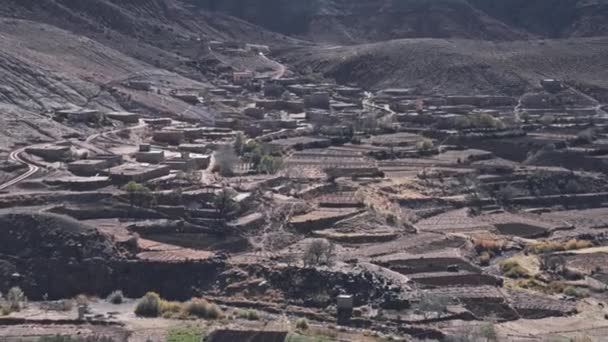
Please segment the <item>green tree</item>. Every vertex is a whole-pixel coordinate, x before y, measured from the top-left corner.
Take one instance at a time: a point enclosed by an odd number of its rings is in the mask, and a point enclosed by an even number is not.
[[[128,193],[129,198],[129,202],[132,207],[136,205],[141,206],[147,203],[151,200],[152,196],[151,190],[147,187],[134,181],[130,181],[123,189]]]
[[[261,159],[261,160],[258,167],[259,172],[267,174],[276,174],[283,166],[283,162],[282,158],[278,157],[274,157],[269,155],[264,155]]]
[[[223,188],[215,197],[213,203],[215,209],[219,217],[224,220],[228,220],[234,217],[239,208],[238,203],[234,200],[233,191],[226,188]]]
[[[235,140],[233,144],[235,153],[240,156],[243,154],[244,150],[245,142],[245,138],[242,132],[238,132],[235,138]]]

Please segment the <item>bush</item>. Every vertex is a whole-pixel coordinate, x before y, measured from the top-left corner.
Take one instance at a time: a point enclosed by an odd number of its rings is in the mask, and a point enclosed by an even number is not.
[[[506,260],[501,262],[499,266],[501,271],[503,275],[507,277],[516,279],[517,278],[524,278],[529,277],[529,273],[515,260]]]
[[[303,255],[303,259],[304,265],[309,266],[319,265],[326,264],[326,265],[330,264],[334,255],[335,248],[334,244],[324,239],[316,239],[311,242],[305,250]]]
[[[302,330],[306,330],[309,328],[309,324],[307,320],[305,318],[301,318],[297,320],[295,325],[297,329]]]
[[[210,303],[204,299],[200,298],[194,298],[184,304],[183,310],[190,316],[195,316],[200,318],[209,319],[216,319],[220,318],[223,314],[220,308],[215,304]]]
[[[156,293],[152,292],[148,292],[145,296],[140,299],[137,304],[135,310],[135,315],[142,317],[157,317],[161,315],[161,300],[160,296]]]
[[[572,286],[569,286],[564,289],[563,293],[568,296],[573,297],[580,298],[584,298],[589,296],[589,294],[588,292],[583,290],[579,290]]]
[[[225,177],[229,177],[233,176],[236,167],[239,161],[239,159],[235,152],[233,147],[225,146],[216,151],[214,155],[215,162],[217,167],[220,174]]]
[[[260,316],[258,312],[255,310],[240,310],[237,312],[237,316],[242,319],[250,320],[251,321],[255,321],[260,320]]]
[[[416,148],[418,152],[422,153],[426,153],[430,152],[433,149],[434,145],[432,140],[428,139],[422,139],[416,143]]]
[[[115,304],[115,305],[122,304],[124,301],[124,296],[122,291],[121,290],[117,290],[108,295],[108,296],[106,300],[110,303]]]

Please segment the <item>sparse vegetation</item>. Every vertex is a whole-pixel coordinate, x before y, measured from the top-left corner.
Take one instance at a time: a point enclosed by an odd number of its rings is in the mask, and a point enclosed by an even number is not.
[[[48,336],[40,337],[36,342],[114,342],[113,338],[100,336],[76,337],[60,335],[56,335],[54,336]]]
[[[200,342],[205,335],[201,328],[194,326],[189,325],[187,326],[179,327],[175,327],[169,330],[167,335],[166,342]]]

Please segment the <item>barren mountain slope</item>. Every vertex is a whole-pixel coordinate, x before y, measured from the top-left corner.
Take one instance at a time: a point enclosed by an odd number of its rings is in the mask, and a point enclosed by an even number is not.
[[[365,45],[309,48],[286,52],[283,58],[299,67],[311,66],[342,83],[354,83],[370,88],[399,87],[415,87],[424,92],[431,93],[460,94],[482,93],[493,94],[520,94],[538,84],[539,79],[551,77],[608,89],[608,37],[579,39],[503,42],[490,42],[466,40],[420,39],[399,40]]]
[[[472,5],[512,27],[545,37],[587,37],[604,35],[608,34],[608,0],[508,0],[468,0]]]
[[[307,39],[318,42],[347,44],[377,41],[400,38],[430,37],[439,38],[449,37],[508,40],[526,38],[527,34],[513,29],[473,7],[465,0],[314,0],[310,1],[282,0],[266,1],[267,6],[260,6],[257,0],[189,0],[205,8],[230,14],[279,32],[301,36]]]
[[[257,0],[186,0],[204,8],[236,16],[278,32],[300,36],[318,42],[342,44],[362,43],[404,38],[463,38],[493,40],[512,40],[533,37],[558,38],[600,36],[608,33],[608,2],[604,0],[430,0],[268,0],[263,3],[268,6],[260,6]]]
[[[208,87],[208,75],[200,70],[195,62],[209,52],[202,41],[216,39],[263,43],[287,43],[296,41],[265,30],[235,18],[192,9],[179,0],[137,0],[129,1],[107,0],[5,0],[0,8],[0,73],[0,104],[4,110],[0,149],[11,150],[15,144],[36,141],[54,141],[69,133],[75,133],[74,128],[83,133],[91,131],[86,127],[66,127],[50,119],[50,110],[74,106],[112,110],[137,110],[149,114],[180,116],[207,120],[213,116],[203,107],[195,107],[168,95],[168,90],[160,94],[134,91],[123,86],[124,82],[130,80],[148,80],[157,85],[162,83],[168,89]]]

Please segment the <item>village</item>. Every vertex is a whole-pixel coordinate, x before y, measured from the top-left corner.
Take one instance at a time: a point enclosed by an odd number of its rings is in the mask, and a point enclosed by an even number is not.
[[[0,239],[8,244],[0,253],[15,258],[0,258],[0,288],[22,290],[21,296],[0,298],[10,309],[0,316],[0,340],[10,341],[29,327],[53,322],[49,334],[105,334],[119,341],[127,334],[142,342],[161,340],[164,332],[185,321],[211,333],[208,340],[286,341],[295,335],[332,341],[443,340],[465,336],[491,341],[568,341],[583,335],[600,339],[608,329],[607,293],[608,165],[607,106],[558,79],[539,79],[536,91],[518,97],[487,95],[438,96],[400,88],[372,91],[351,85],[341,85],[310,71],[292,70],[274,58],[269,46],[210,41],[204,67],[214,78],[212,88],[177,88],[144,75],[115,84],[108,90],[132,98],[159,97],[184,104],[184,115],[159,115],[140,108],[122,112],[70,107],[50,113],[54,119],[84,133],[16,148],[0,168],[14,176],[0,186],[1,221],[31,230],[1,230]],[[138,314],[136,308],[152,291],[165,300],[187,303],[199,297],[217,305],[217,320],[209,314],[180,316],[180,310]],[[191,108],[203,108],[212,114],[208,121],[185,116]],[[117,290],[125,297],[114,307],[104,298]],[[66,309],[65,303],[78,296],[77,305]],[[73,230],[45,229],[41,223]],[[16,250],[27,243],[39,246]]]

